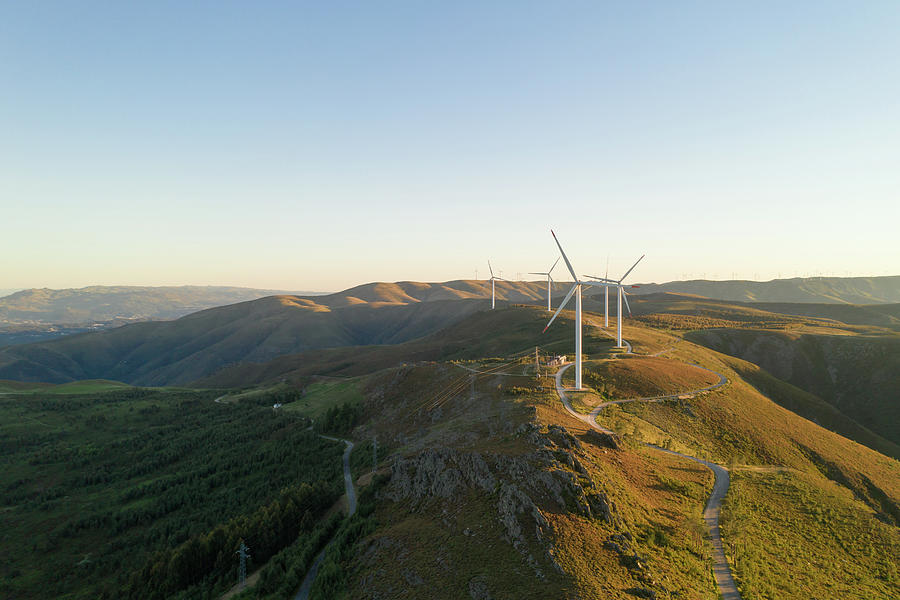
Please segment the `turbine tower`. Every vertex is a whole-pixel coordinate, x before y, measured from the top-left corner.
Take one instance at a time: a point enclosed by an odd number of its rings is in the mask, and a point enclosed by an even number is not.
[[[609,328],[608,311],[608,293],[609,285],[604,286],[604,328]],[[605,278],[608,278],[609,262],[609,254],[607,260]]]
[[[491,276],[490,278],[492,290],[492,311],[495,307],[495,281],[497,280],[506,281],[502,277],[494,276],[490,261],[488,261],[489,269]]]
[[[563,259],[574,280],[574,285],[567,294],[557,310],[544,329],[542,333],[546,331],[574,294],[576,299],[575,354],[576,363],[575,384],[575,389],[579,390],[583,389],[582,384],[582,292],[581,287],[584,282],[580,281],[553,231],[550,230],[559,249]]]
[[[608,288],[609,285],[615,285],[617,289],[617,348],[622,348],[622,303],[624,299],[629,315],[631,315],[631,311],[627,299],[627,295],[624,290],[623,282],[627,277],[644,257],[643,254],[619,280],[613,280],[606,278],[602,278],[594,276],[587,276],[593,279],[598,280],[598,282],[589,282],[593,285],[604,285]]]
[[[553,281],[551,275],[552,272],[559,260],[559,258],[557,258],[552,267],[546,272],[532,272],[528,274],[546,275],[547,279],[547,287],[548,291],[547,302],[547,308],[548,312],[552,310],[551,305],[551,298],[552,290],[551,286]]]

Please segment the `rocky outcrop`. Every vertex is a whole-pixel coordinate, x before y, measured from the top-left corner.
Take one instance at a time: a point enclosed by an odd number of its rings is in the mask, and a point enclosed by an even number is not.
[[[621,439],[617,434],[613,434],[597,431],[593,429],[589,429],[584,435],[585,440],[594,445],[600,447],[610,448],[611,449],[616,450],[620,449]]]
[[[533,448],[532,452],[518,455],[498,454],[486,455],[476,452],[463,452],[450,448],[430,448],[414,456],[396,458],[392,466],[391,480],[384,494],[390,500],[409,502],[415,509],[433,500],[450,500],[474,488],[488,494],[496,501],[497,516],[508,542],[518,551],[540,579],[545,578],[541,563],[535,557],[536,547],[554,569],[561,571],[553,556],[554,551],[547,521],[541,509],[570,511],[590,519],[597,519],[612,523],[615,519],[615,507],[593,479],[584,463],[589,459],[581,442],[563,426],[550,425],[546,432],[532,422],[516,428],[515,435],[525,439]]]
[[[472,578],[469,582],[468,589],[470,597],[474,600],[493,600],[493,598],[489,591],[486,579],[483,575],[479,575]]]
[[[392,467],[391,481],[386,496],[391,499],[397,501],[409,499],[415,502],[432,497],[449,499],[466,486],[476,487],[486,492],[493,492],[497,482],[481,455],[477,453],[463,453],[447,448],[425,450],[416,457],[396,459]]]

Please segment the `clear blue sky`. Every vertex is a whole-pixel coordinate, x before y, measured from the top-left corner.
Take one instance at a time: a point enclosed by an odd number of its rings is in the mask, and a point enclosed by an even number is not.
[[[373,280],[442,280],[485,276],[488,257],[506,275],[548,268],[557,255],[548,229],[555,228],[578,270],[596,275],[609,254],[613,273],[647,253],[633,280],[664,281],[686,276],[768,278],[816,273],[882,275],[900,273],[900,3],[896,2],[303,2],[39,2],[0,4],[0,287],[70,287],[94,284],[224,284],[285,289],[334,290]]]

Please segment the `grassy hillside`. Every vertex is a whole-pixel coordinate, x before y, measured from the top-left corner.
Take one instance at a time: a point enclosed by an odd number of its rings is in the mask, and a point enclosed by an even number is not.
[[[519,373],[480,376],[458,366],[443,364],[403,367],[369,376],[365,385],[366,419],[352,434],[361,441],[376,436],[394,449],[381,463],[391,474],[371,519],[370,530],[359,538],[339,564],[344,575],[330,598],[353,598],[366,596],[450,598],[473,597],[511,598],[576,597],[633,598],[633,591],[664,586],[684,598],[710,598],[714,588],[696,528],[704,494],[711,482],[704,470],[688,467],[666,457],[627,451],[611,453],[561,428],[547,429],[543,416],[557,424],[562,417],[551,389],[540,390],[538,379],[520,374],[528,359],[513,362],[497,373]],[[628,536],[620,543],[641,555],[639,566],[606,542],[613,536]],[[477,362],[466,362],[469,368],[481,369]],[[504,362],[488,361],[496,370]]]
[[[367,284],[336,294],[309,297],[277,296],[201,311],[171,322],[139,323],[111,330],[0,349],[0,378],[58,383],[75,380],[101,378],[118,380],[141,385],[164,385],[185,383],[205,376],[225,366],[241,362],[263,363],[281,355],[314,349],[379,344],[395,344],[427,335],[488,306],[490,283],[483,281],[455,281],[438,284],[409,282]],[[546,292],[545,284],[522,282],[497,282],[497,297],[502,302],[543,303]]]
[[[237,564],[232,556],[240,538],[246,539],[258,564],[313,528],[339,494],[341,444],[324,440],[307,430],[307,420],[252,403],[216,404],[211,392],[147,390],[132,388],[101,392],[96,382],[77,386],[77,395],[64,394],[62,385],[51,393],[0,396],[0,483],[4,515],[3,547],[8,550],[0,567],[0,596],[7,598],[185,598],[229,588],[235,580]]]
[[[653,357],[628,357],[624,359],[592,361],[585,364],[584,375],[585,383],[597,391],[601,398],[614,399],[649,397],[677,394],[682,391],[703,388],[717,383],[719,378],[714,374],[685,363],[667,358]]]
[[[0,351],[0,378],[52,382],[102,378],[144,385],[180,384],[203,377],[227,365],[243,361],[263,362],[284,354],[310,349],[367,344],[391,344],[422,336],[485,307],[484,301],[475,300],[389,305],[364,304],[325,310],[303,304],[293,297],[273,297],[200,312],[169,322],[140,323],[102,332],[69,337],[51,342],[9,347]]]
[[[402,345],[403,352],[433,352],[431,360],[383,370],[375,348],[372,356],[342,355],[336,362],[355,378],[323,380],[309,387],[309,395],[284,408],[321,411],[328,401],[361,403],[364,415],[350,435],[360,446],[359,466],[369,464],[372,438],[378,436],[380,471],[389,478],[373,510],[328,561],[327,597],[352,598],[373,594],[383,597],[578,597],[635,598],[652,591],[659,598],[711,598],[715,596],[700,518],[712,477],[696,464],[636,445],[642,439],[727,464],[736,474],[725,510],[726,548],[744,597],[890,598],[900,591],[894,546],[900,543],[900,464],[783,409],[742,378],[754,365],[700,347],[669,333],[628,324],[625,334],[639,353],[661,353],[665,358],[610,358],[608,337],[592,328],[585,343],[594,384],[606,395],[686,391],[709,383],[709,374],[690,365],[697,364],[726,374],[726,387],[681,401],[613,406],[600,416],[602,422],[624,434],[618,450],[607,447],[562,409],[550,378],[534,378],[529,353],[515,354],[534,343],[533,331],[546,317],[540,310],[524,307],[475,314],[430,339]],[[283,357],[257,371],[257,375],[302,377],[311,372],[304,357]],[[564,317],[565,336],[542,352],[568,351],[572,323]],[[480,339],[491,346],[478,346],[477,331],[498,331],[498,335]],[[766,476],[782,473],[785,483],[767,483]],[[822,560],[822,551],[836,560]]]
[[[546,352],[570,353],[574,331],[570,311],[563,311],[561,320],[546,332],[541,333],[549,319],[547,311],[535,307],[515,306],[477,312],[426,337],[401,344],[327,349],[282,356],[269,362],[259,364],[245,363],[228,367],[196,382],[200,387],[232,387],[270,382],[285,378],[296,381],[315,375],[338,376],[346,377],[369,373],[404,363],[423,361],[469,359],[506,355],[519,352],[532,352],[537,345]],[[614,345],[612,339],[596,330],[586,332],[584,344],[586,351],[605,352]]]
[[[827,401],[839,411],[865,427],[896,444],[900,444],[900,406],[896,401],[897,391],[900,387],[900,335],[868,336],[828,335],[751,330],[715,329],[692,333],[687,336],[697,342],[756,364],[771,374]]]
[[[626,334],[639,347],[666,352],[667,360],[631,358],[595,364],[620,363],[596,376],[611,390],[629,390],[636,380],[632,365],[647,366],[649,380],[657,370],[673,371],[673,361],[696,363],[727,374],[728,386],[684,401],[611,407],[600,419],[624,434],[620,450],[605,447],[586,431],[585,425],[562,411],[550,379],[531,376],[527,359],[466,361],[462,367],[444,363],[400,367],[353,380],[364,395],[365,418],[351,434],[357,441],[376,438],[392,450],[380,463],[391,476],[365,531],[333,561],[343,575],[329,584],[336,599],[362,596],[455,598],[490,594],[490,598],[569,597],[635,598],[650,590],[659,598],[715,598],[699,516],[712,480],[707,472],[695,464],[635,445],[639,438],[707,457],[733,467],[735,474],[725,516],[727,550],[744,597],[890,598],[900,591],[894,547],[899,543],[900,464],[781,408],[743,380],[736,367],[746,363],[641,327],[629,327]],[[706,381],[687,366],[682,384],[690,388]],[[488,313],[485,318],[512,319],[510,314]],[[529,318],[527,309],[517,312],[524,321]],[[771,475],[784,483],[766,483]]]
[[[729,281],[714,281],[704,280],[676,281],[660,284],[641,284],[640,288],[633,290],[635,294],[666,292],[695,295],[730,301],[788,303],[869,304],[900,303],[900,276],[879,277],[821,277],[780,279],[764,282],[733,280]]]

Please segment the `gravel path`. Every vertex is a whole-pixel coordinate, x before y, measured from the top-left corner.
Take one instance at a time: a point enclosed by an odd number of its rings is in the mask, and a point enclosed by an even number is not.
[[[728,470],[720,465],[699,458],[663,448],[652,444],[644,444],[657,450],[685,458],[704,465],[712,471],[715,477],[714,487],[706,506],[703,517],[709,531],[712,553],[714,577],[723,600],[742,600],[733,578],[724,551],[719,524],[721,503],[727,492],[730,481]],[[596,416],[603,407],[624,402],[643,401],[659,402],[665,399],[676,398],[680,395],[696,393],[719,387],[727,381],[723,375],[715,372],[721,378],[718,383],[703,389],[672,396],[628,399],[608,402],[598,406],[588,415],[579,414],[573,409],[562,385],[562,376],[573,364],[570,363],[560,368],[556,375],[556,386],[558,394],[568,412],[594,429],[606,433],[615,433],[599,425],[596,421]]]

